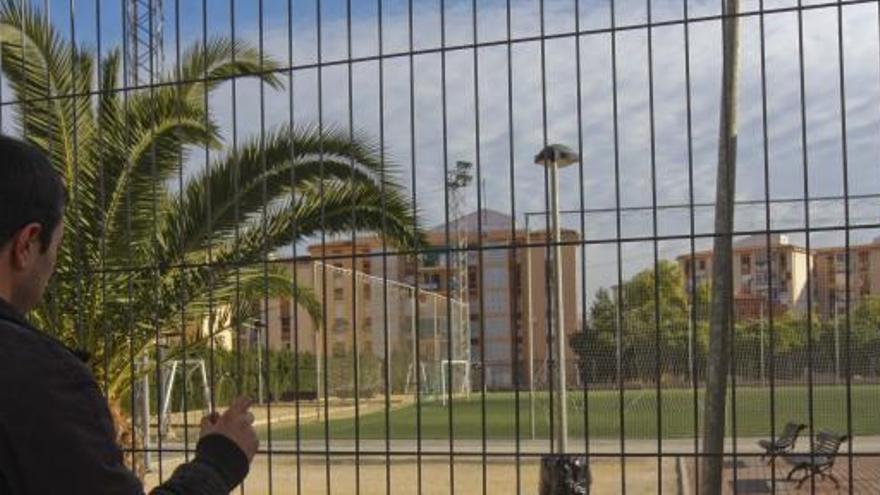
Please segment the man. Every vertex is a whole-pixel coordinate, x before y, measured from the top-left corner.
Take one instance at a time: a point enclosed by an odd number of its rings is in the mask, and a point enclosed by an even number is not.
[[[114,428],[108,406],[87,366],[74,351],[28,324],[25,316],[41,299],[52,273],[63,234],[64,185],[45,156],[34,148],[20,141],[0,136],[0,495],[51,494],[143,494],[141,482],[123,465],[123,453],[115,441]],[[249,400],[239,397],[223,415],[215,414],[203,420],[194,460],[178,467],[167,481],[153,491],[153,495],[184,494],[212,495],[229,492],[243,480],[258,446]]]

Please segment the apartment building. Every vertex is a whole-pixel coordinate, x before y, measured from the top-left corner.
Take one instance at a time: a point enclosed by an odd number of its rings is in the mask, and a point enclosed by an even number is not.
[[[350,353],[356,328],[361,351],[369,349],[377,356],[384,356],[385,332],[391,349],[408,350],[413,346],[413,327],[419,331],[418,345],[423,359],[446,360],[451,328],[461,328],[464,332],[457,358],[469,354],[474,384],[484,372],[487,388],[508,390],[516,383],[514,373],[518,370],[521,386],[526,387],[529,375],[540,385],[546,382],[548,307],[546,232],[527,233],[520,229],[511,229],[512,217],[492,210],[482,210],[482,218],[475,212],[429,230],[427,236],[431,249],[425,249],[417,261],[409,255],[383,254],[383,245],[379,236],[360,236],[355,241],[344,239],[308,246],[309,255],[297,259],[277,260],[272,263],[296,274],[299,287],[313,290],[322,303],[329,353]],[[322,349],[323,337],[304,309],[295,307],[290,299],[277,298],[269,301],[267,323],[270,347],[275,349],[286,348],[309,352]],[[563,265],[567,267],[563,276],[565,318],[564,327],[569,335],[578,331],[577,245],[569,244],[562,248]],[[579,238],[573,231],[563,231],[563,241],[575,241]],[[576,377],[573,354],[569,349],[570,377]],[[466,285],[466,301],[461,301],[461,283]],[[531,248],[518,247],[528,242],[541,245]],[[418,286],[419,302],[412,298]],[[534,361],[528,360],[530,343]],[[460,343],[452,336],[454,347]]]
[[[537,231],[529,233],[517,228],[509,215],[485,208],[480,215],[474,212],[450,223],[437,226],[428,233],[429,242],[435,246],[446,246],[448,240],[454,247],[459,240],[456,236],[460,233],[467,247],[467,282],[472,362],[483,362],[487,388],[508,389],[515,385],[517,372],[521,387],[528,387],[528,377],[533,375],[538,386],[546,385],[548,320],[547,259],[547,232]],[[562,279],[565,309],[563,327],[568,335],[578,331],[578,286],[577,282],[578,246],[568,243],[562,247],[562,261],[565,268]],[[440,249],[437,254],[424,257],[418,268],[421,283],[443,292],[460,277],[455,277],[456,263],[445,258],[446,250]],[[569,377],[575,378],[574,353],[568,348]],[[563,241],[578,241],[576,232],[564,230],[562,234]],[[540,246],[525,248],[526,243]],[[533,361],[528,360],[531,346]]]
[[[814,259],[801,247],[791,243],[787,235],[773,234],[770,238],[769,255],[766,235],[754,235],[734,242],[733,253],[734,292],[736,313],[739,318],[759,317],[762,312],[770,312],[770,305],[775,313],[780,313],[790,309],[799,310],[807,310],[807,286],[808,274],[814,267]],[[711,279],[713,255],[711,249],[692,254],[688,253],[677,257],[685,278],[686,289],[692,290],[694,281],[697,286],[707,283]]]
[[[805,248],[791,244],[785,235],[771,235],[772,279],[768,269],[766,236],[755,235],[734,244],[734,266],[735,308],[738,317],[757,317],[767,311],[768,292],[772,284],[771,299],[777,314],[788,310],[806,311],[808,287],[813,294],[809,302],[814,314],[827,320],[845,312],[847,303],[847,246],[837,246],[813,249],[808,255]],[[850,245],[849,250],[849,304],[851,308],[865,297],[880,295],[880,237],[869,243]],[[692,255],[688,254],[677,257],[685,276],[688,289],[692,284],[691,270],[698,286],[711,278],[712,251],[701,251]]]
[[[847,306],[847,258],[845,245],[814,250],[815,266],[815,275],[813,281],[815,298],[814,307],[822,318],[833,318],[837,315],[844,314]],[[869,244],[850,245],[849,258],[849,304],[851,308],[864,297],[880,294],[880,237]]]

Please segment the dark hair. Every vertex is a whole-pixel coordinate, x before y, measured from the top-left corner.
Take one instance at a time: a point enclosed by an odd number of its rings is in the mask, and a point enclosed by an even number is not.
[[[62,218],[66,194],[65,187],[60,177],[44,154],[32,145],[11,137],[0,135],[0,248],[4,247],[20,229],[31,223],[39,223],[43,228],[40,235],[41,247],[44,251],[50,246],[53,232]]]

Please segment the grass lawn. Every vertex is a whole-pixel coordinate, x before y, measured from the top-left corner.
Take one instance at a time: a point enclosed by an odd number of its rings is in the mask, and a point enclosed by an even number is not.
[[[485,398],[485,423],[483,419],[484,403],[480,394],[472,394],[470,398],[455,400],[452,407],[453,433],[456,439],[480,439],[485,428],[486,437],[492,439],[515,439],[517,423],[521,438],[528,438],[530,434],[528,394],[521,392],[518,418],[514,393],[488,393]],[[616,391],[590,391],[584,408],[583,392],[577,391],[569,395],[569,429],[572,437],[584,436],[585,418],[589,423],[590,436],[594,438],[619,438],[621,395]],[[423,439],[449,439],[450,408],[437,401],[423,400],[420,408],[413,404],[391,411],[389,436],[393,439],[416,438],[417,419],[420,414],[421,434]],[[626,390],[623,395],[623,427],[627,438],[656,438],[658,434],[658,403],[655,389]],[[766,436],[770,429],[770,397],[768,388],[737,387],[736,392],[735,424],[737,436]],[[660,426],[663,438],[692,437],[695,432],[693,391],[687,389],[663,389],[660,410]],[[846,390],[844,386],[818,386],[813,389],[813,420],[816,428],[846,432]],[[860,385],[852,387],[852,419],[853,433],[859,435],[880,434],[880,385]],[[800,385],[775,388],[776,424],[779,429],[787,420],[809,423],[808,390]],[[361,439],[382,439],[386,437],[385,423],[387,414],[383,411],[360,415],[359,434]],[[550,433],[548,394],[536,394],[535,409],[535,426],[537,437],[547,437]],[[329,425],[331,439],[350,439],[355,437],[355,418],[333,419]],[[272,425],[273,440],[295,439],[295,427],[292,421]],[[302,425],[300,433],[303,439],[324,439],[324,423],[311,423]],[[732,408],[728,420],[728,431],[732,432]],[[265,436],[265,427],[261,427],[261,436]]]

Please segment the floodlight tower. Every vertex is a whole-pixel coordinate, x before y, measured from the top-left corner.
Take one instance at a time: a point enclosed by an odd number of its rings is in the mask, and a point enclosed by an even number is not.
[[[144,86],[155,82],[161,73],[164,60],[163,16],[163,0],[128,0],[126,16],[127,20],[127,44],[128,72],[126,76],[127,83],[131,86]]]
[[[161,73],[164,59],[163,24],[163,0],[127,0],[125,4],[126,32],[126,68],[125,79],[127,86],[142,89],[146,86],[155,83]],[[145,448],[144,463],[146,471],[151,471],[150,439],[149,430],[150,417],[149,390],[149,376],[145,373],[138,387],[140,407],[141,432],[143,444]],[[161,363],[162,343],[156,351],[161,354],[158,360],[157,395],[161,400],[165,378]],[[145,355],[141,364],[143,371],[149,368],[149,358]]]
[[[447,171],[446,184],[452,216],[454,220],[456,251],[454,257],[454,267],[458,298],[460,302],[459,309],[459,331],[465,334],[464,347],[467,362],[470,363],[470,333],[469,324],[470,318],[468,300],[469,296],[468,287],[468,255],[467,248],[468,242],[466,229],[462,221],[466,189],[473,179],[472,171],[473,163],[466,161],[457,161],[454,168]],[[455,359],[452,355],[447,359]]]

